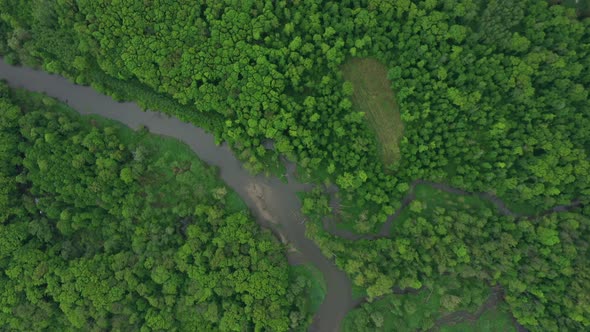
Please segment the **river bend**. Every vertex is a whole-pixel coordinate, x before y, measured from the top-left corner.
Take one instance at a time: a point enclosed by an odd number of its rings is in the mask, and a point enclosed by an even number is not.
[[[244,169],[226,144],[219,146],[215,144],[214,137],[202,129],[161,113],[152,111],[143,111],[136,103],[127,102],[121,103],[99,93],[90,87],[78,86],[62,77],[24,67],[10,66],[0,58],[0,79],[6,80],[10,86],[24,88],[31,91],[41,92],[68,104],[81,114],[94,114],[118,121],[134,129],[145,126],[153,133],[175,138],[185,143],[206,163],[219,168],[220,176],[225,183],[241,196],[255,217],[258,223],[265,227],[269,227],[281,240],[293,246],[298,252],[288,252],[289,261],[293,264],[311,263],[322,272],[327,284],[327,295],[314,317],[309,331],[338,331],[340,324],[347,312],[354,307],[351,290],[351,282],[344,272],[324,256],[316,244],[305,236],[305,225],[301,222],[300,203],[297,192],[308,190],[311,186],[297,182],[291,174],[287,174],[288,184],[283,183],[277,177],[254,176]]]

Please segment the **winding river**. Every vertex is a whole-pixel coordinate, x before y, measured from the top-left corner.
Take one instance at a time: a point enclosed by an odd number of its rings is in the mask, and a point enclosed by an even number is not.
[[[355,306],[351,291],[351,282],[347,276],[322,254],[318,246],[311,240],[305,237],[305,229],[300,212],[300,203],[296,193],[308,189],[312,186],[297,182],[289,171],[287,185],[278,179],[252,175],[242,167],[240,162],[232,153],[227,145],[216,146],[213,136],[202,129],[157,112],[141,110],[135,103],[121,103],[97,92],[90,87],[78,86],[64,78],[28,68],[11,66],[0,59],[0,79],[6,80],[12,87],[21,87],[31,91],[41,92],[67,103],[81,114],[95,114],[118,121],[132,128],[144,125],[153,133],[173,137],[187,144],[206,163],[218,167],[223,181],[241,196],[260,224],[271,229],[283,241],[297,249],[289,252],[288,257],[291,264],[311,263],[322,272],[327,284],[327,294],[313,320],[310,331],[338,331],[340,324],[347,312]]]
[[[350,279],[322,254],[318,246],[311,240],[305,237],[305,225],[300,210],[300,202],[296,193],[312,189],[312,185],[298,182],[293,175],[293,165],[289,165],[287,175],[288,183],[283,183],[277,177],[254,176],[244,169],[226,144],[216,145],[213,136],[202,129],[161,113],[141,110],[135,103],[120,103],[107,96],[100,94],[91,88],[76,85],[62,77],[27,68],[8,65],[0,57],[0,79],[6,80],[11,86],[44,93],[67,103],[81,114],[95,114],[118,121],[132,128],[137,128],[142,125],[147,127],[153,133],[173,137],[187,144],[204,162],[218,167],[223,181],[241,196],[254,215],[258,223],[272,230],[279,239],[294,249],[288,252],[289,263],[294,264],[311,263],[322,272],[327,284],[327,294],[313,320],[310,331],[330,332],[339,330],[341,322],[349,311],[364,302],[364,299],[353,300]],[[329,219],[324,220],[324,228],[334,235],[350,240],[368,240],[388,237],[391,231],[391,225],[399,215],[415,198],[414,190],[417,185],[425,184],[452,194],[478,196],[491,202],[500,214],[521,218],[533,219],[548,214],[567,211],[580,207],[583,203],[579,198],[566,205],[559,205],[535,215],[527,216],[512,212],[501,199],[491,193],[471,193],[445,184],[416,179],[402,202],[401,207],[393,214],[376,234],[358,235],[345,230],[337,229]],[[405,293],[410,290],[393,289],[393,293]],[[466,315],[459,313],[452,319]]]

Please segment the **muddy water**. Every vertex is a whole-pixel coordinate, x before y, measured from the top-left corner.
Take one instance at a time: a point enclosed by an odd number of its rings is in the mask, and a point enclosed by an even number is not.
[[[300,204],[296,192],[309,189],[309,185],[299,183],[288,173],[288,185],[278,179],[251,175],[242,166],[226,145],[219,146],[215,144],[214,137],[200,128],[180,121],[157,112],[143,111],[134,103],[120,103],[87,87],[78,86],[61,77],[28,68],[10,66],[0,59],[0,79],[6,80],[11,86],[25,88],[32,91],[43,92],[68,104],[82,114],[95,114],[121,122],[132,128],[137,128],[143,124],[153,133],[173,137],[186,143],[204,162],[218,167],[222,180],[242,197],[260,224],[271,228],[276,235],[294,247],[298,252],[289,252],[289,259],[292,264],[311,263],[323,273],[327,283],[328,291],[325,299],[314,318],[310,331],[337,331],[342,320],[346,314],[354,305],[351,293],[351,283],[347,276],[330,261],[324,257],[315,243],[305,237],[305,225],[301,223]]]

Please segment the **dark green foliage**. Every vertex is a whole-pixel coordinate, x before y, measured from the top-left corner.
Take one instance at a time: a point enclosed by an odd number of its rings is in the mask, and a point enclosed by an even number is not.
[[[309,322],[309,277],[299,272],[290,272],[283,246],[255,224],[233,194],[215,179],[215,171],[204,165],[178,143],[160,142],[146,133],[131,134],[121,126],[98,119],[88,121],[63,108],[52,99],[11,91],[1,84],[0,96],[0,271],[0,329],[29,331],[44,330],[146,330],[229,331],[262,330],[284,331],[304,328]]]

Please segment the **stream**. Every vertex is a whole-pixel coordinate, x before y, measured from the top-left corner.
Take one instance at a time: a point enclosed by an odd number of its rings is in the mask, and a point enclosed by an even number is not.
[[[0,58],[0,79],[6,80],[10,86],[24,88],[31,91],[41,92],[64,102],[82,114],[95,114],[118,121],[132,128],[136,129],[143,125],[147,127],[151,133],[173,137],[187,144],[205,163],[218,167],[221,179],[242,197],[259,224],[270,229],[284,242],[296,249],[288,251],[288,259],[291,264],[311,263],[322,272],[327,284],[327,295],[314,317],[309,331],[338,331],[343,317],[356,305],[352,297],[351,282],[345,273],[323,255],[317,245],[305,236],[305,225],[300,210],[301,205],[296,193],[311,189],[311,185],[297,182],[291,171],[287,173],[288,184],[281,182],[277,177],[254,176],[242,167],[240,162],[226,144],[216,145],[213,136],[202,129],[158,112],[144,111],[134,103],[128,102],[121,103],[97,92],[91,87],[78,86],[62,77],[24,67],[10,66]]]

